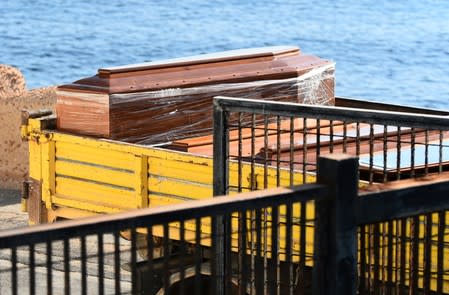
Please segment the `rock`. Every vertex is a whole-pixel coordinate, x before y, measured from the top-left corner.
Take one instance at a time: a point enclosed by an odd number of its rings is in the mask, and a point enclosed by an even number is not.
[[[20,135],[21,114],[21,110],[26,109],[41,109],[46,108],[54,110],[54,106],[56,102],[56,87],[50,87],[35,89],[28,91],[25,88],[25,82],[20,72],[12,67],[0,65],[0,165],[0,188],[7,189],[20,189],[22,180],[26,177],[28,170],[28,146],[27,142],[22,142]],[[18,83],[16,86],[13,81]]]
[[[26,92],[26,86],[24,77],[21,72],[17,69],[13,67],[6,65],[0,65],[0,100],[2,100],[20,95]]]

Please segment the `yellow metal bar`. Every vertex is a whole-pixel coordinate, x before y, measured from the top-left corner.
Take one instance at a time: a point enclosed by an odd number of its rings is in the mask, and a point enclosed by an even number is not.
[[[141,156],[136,156],[134,160],[134,181],[129,183],[134,183],[135,198],[135,202],[136,208],[144,208],[148,207],[149,200],[148,197],[148,160],[147,156],[143,155]]]
[[[30,140],[29,142],[28,140],[29,154],[29,177],[37,180],[41,180],[42,178],[42,156],[41,145],[36,141]]]
[[[45,203],[47,209],[52,209],[52,197],[55,193],[55,142],[52,140],[48,140],[44,142],[43,141],[41,150],[42,154],[42,198]]]

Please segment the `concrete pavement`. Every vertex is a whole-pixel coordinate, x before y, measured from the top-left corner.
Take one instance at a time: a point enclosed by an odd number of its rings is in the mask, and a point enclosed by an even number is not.
[[[27,226],[27,214],[20,211],[20,195],[18,191],[4,190],[0,190],[0,231],[13,228],[23,227]],[[88,293],[93,294],[97,294],[99,280],[98,271],[98,242],[96,236],[89,236],[86,240],[87,256],[87,279]],[[52,245],[52,266],[51,275],[53,282],[53,294],[64,294],[64,275],[63,245],[62,241],[55,241]],[[104,282],[105,294],[115,294],[114,265],[114,257],[113,253],[114,247],[112,235],[104,235],[104,239],[103,250],[105,254],[104,259]],[[70,239],[70,282],[71,294],[81,294],[81,276],[80,243],[79,239]],[[35,272],[36,294],[45,294],[47,291],[47,270],[45,266],[47,258],[45,244],[39,244],[35,246],[34,254],[36,267]],[[25,246],[17,248],[18,286],[19,284],[18,294],[29,294],[29,281],[30,277],[29,260],[29,247]],[[11,251],[7,249],[5,250],[0,250],[0,295],[11,294]],[[122,293],[126,293],[130,292],[131,286],[131,277],[130,272],[121,267],[120,272]],[[130,243],[124,239],[120,239],[120,247],[121,251],[120,264],[124,265],[130,261]]]

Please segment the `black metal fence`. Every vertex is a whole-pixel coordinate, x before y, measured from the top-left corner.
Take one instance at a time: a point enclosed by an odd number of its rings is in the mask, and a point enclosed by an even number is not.
[[[7,231],[0,233],[0,294],[191,294],[357,294],[432,294],[447,294],[449,284],[447,243],[449,234],[442,212],[449,209],[449,177],[443,177],[415,182],[404,188],[384,187],[374,192],[358,193],[357,159],[349,156],[334,155],[319,158],[318,184],[308,184],[291,188],[279,188],[199,201],[194,201],[168,207],[155,208]],[[395,232],[395,227],[385,232],[381,226],[377,232],[361,229],[386,223],[392,220],[408,220],[415,223],[399,223],[400,233]],[[440,218],[436,228],[429,229],[427,223],[419,225],[423,214],[437,214]],[[439,244],[432,244],[429,252],[421,241],[427,238]]]
[[[298,287],[309,291],[312,286],[304,284],[310,280],[300,279],[293,265],[301,261],[302,276],[310,276],[314,258],[305,256],[305,248],[314,248],[314,242],[299,229],[314,225],[312,201],[327,198],[325,186],[312,184],[290,189],[276,189],[269,191],[248,193],[227,198],[217,198],[172,206],[56,223],[0,232],[0,294],[210,294],[280,294],[292,294]],[[308,220],[294,214],[297,210],[309,212]],[[226,236],[219,231],[221,224],[227,228]]]
[[[449,117],[433,110],[437,114],[405,113],[411,108],[391,107],[397,111],[371,110],[366,107],[387,109],[388,105],[361,103],[355,104],[349,100],[340,100],[342,105],[355,105],[359,108],[336,107],[305,105],[278,102],[274,103],[266,101],[218,97],[215,101],[215,134],[219,140],[224,140],[226,134],[228,140],[221,145],[227,149],[215,155],[226,155],[227,160],[234,160],[241,167],[241,161],[251,162],[252,179],[248,181],[242,178],[241,168],[238,169],[238,181],[230,183],[226,189],[241,191],[266,188],[272,186],[289,185],[314,181],[313,175],[317,172],[317,161],[320,156],[335,153],[344,153],[359,157],[360,178],[369,183],[390,181],[427,175],[431,173],[440,173],[449,169]],[[277,175],[277,183],[268,183],[270,172]],[[417,112],[432,113],[428,110],[411,109]],[[294,171],[303,173],[302,177],[295,176]],[[220,127],[224,119],[227,124]]]
[[[369,199],[359,198],[349,202],[349,208],[340,209],[347,218],[355,214],[361,218],[341,226],[356,228],[358,253],[357,288],[359,294],[449,294],[449,228],[446,221],[449,192],[439,194],[438,188],[433,188],[441,203],[440,207],[431,205],[434,193],[418,186],[427,184],[420,176],[438,175],[435,181],[447,179],[448,143],[449,117],[438,112],[392,106],[395,112],[387,111],[389,105],[355,104],[356,108],[341,108],[255,101],[230,98],[215,98],[214,127],[215,186],[217,194],[224,194],[234,190],[241,191],[315,181],[317,171],[324,171],[319,166],[319,156],[341,152],[358,157],[360,184],[364,191],[374,190]],[[242,161],[251,162],[251,180],[242,179]],[[410,192],[416,199],[403,198],[398,195],[407,187],[413,187]],[[399,190],[389,198],[384,198],[383,190]],[[238,180],[228,178],[230,169],[237,170]],[[270,183],[268,175],[275,174],[276,183]],[[361,217],[369,217],[376,221],[369,222]],[[377,110],[361,109],[367,105]],[[357,204],[352,212],[352,201]],[[341,104],[351,105],[351,100]],[[349,238],[346,243],[354,242]],[[423,113],[406,113],[407,111]],[[363,214],[359,214],[363,207]]]

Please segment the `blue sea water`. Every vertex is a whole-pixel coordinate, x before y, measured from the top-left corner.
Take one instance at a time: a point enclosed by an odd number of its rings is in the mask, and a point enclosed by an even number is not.
[[[344,1],[325,0],[321,1],[291,0],[224,1],[120,0],[0,0],[0,62],[18,67],[23,71],[29,88],[69,82],[95,73],[100,67],[126,64],[240,48],[274,45],[297,45],[305,52],[336,61],[336,94],[379,101],[449,110],[449,2],[433,0],[387,1],[348,0]]]

